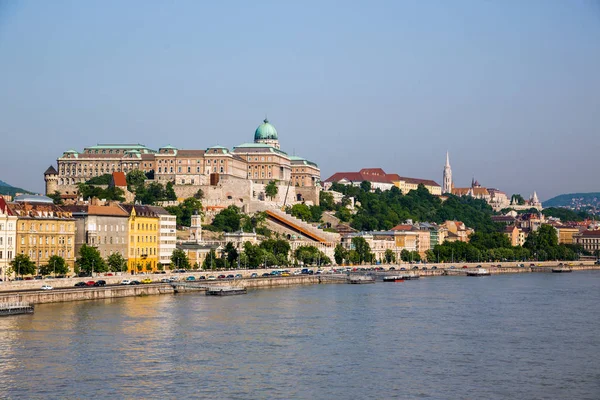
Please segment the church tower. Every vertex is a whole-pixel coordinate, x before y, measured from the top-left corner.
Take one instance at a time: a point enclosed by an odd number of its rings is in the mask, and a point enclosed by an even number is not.
[[[58,189],[58,173],[52,165],[45,171],[44,175],[45,185],[45,189],[46,195],[54,194]]]
[[[191,242],[200,243],[201,239],[202,230],[201,223],[201,216],[196,210],[193,215],[191,217],[191,224],[189,232],[190,232],[189,241]]]
[[[451,167],[449,161],[449,155],[447,151],[446,163],[443,172],[443,181],[442,194],[447,193],[452,193],[452,174]]]

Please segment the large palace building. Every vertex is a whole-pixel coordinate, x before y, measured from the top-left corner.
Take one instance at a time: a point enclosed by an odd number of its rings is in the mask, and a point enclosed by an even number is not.
[[[200,150],[185,150],[168,145],[155,150],[149,148],[141,144],[101,144],[84,148],[82,153],[70,149],[57,159],[57,169],[52,166],[44,173],[47,195],[57,191],[63,194],[76,194],[77,184],[86,182],[92,178],[116,172],[127,173],[134,170],[141,170],[154,180],[163,183],[172,182],[176,185],[196,186],[213,185],[224,178],[249,181],[260,186],[274,180],[283,185],[298,188],[310,187],[317,188],[320,182],[320,170],[317,164],[300,157],[291,156],[280,149],[277,130],[267,119],[255,130],[254,143],[243,143],[231,149],[220,146],[216,146]],[[294,200],[306,194],[313,197],[310,190],[304,191],[296,189]],[[258,188],[253,187],[253,193]]]

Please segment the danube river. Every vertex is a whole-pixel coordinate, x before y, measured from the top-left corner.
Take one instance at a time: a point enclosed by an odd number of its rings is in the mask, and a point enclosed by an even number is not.
[[[33,315],[0,318],[0,398],[19,399],[129,398],[318,399],[388,399],[392,398],[473,399],[600,399],[600,271],[585,271],[566,274],[536,273],[478,277],[436,277],[398,283],[378,283],[374,285],[315,285],[250,291],[247,295],[217,298],[197,294],[171,295],[39,305]]]

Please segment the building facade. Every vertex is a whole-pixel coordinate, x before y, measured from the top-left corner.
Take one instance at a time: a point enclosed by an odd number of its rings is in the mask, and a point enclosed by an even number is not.
[[[53,203],[52,199],[42,196],[17,196],[14,202],[8,204],[12,214],[17,217],[16,230],[16,253],[26,255],[39,267],[45,265],[50,257],[56,255],[62,257],[70,270],[74,271],[75,256],[75,221],[70,212],[64,210]]]
[[[159,269],[164,270],[171,264],[171,257],[176,247],[177,238],[176,237],[176,216],[169,213],[162,207],[150,206],[148,207],[157,215],[159,220],[158,251],[158,263],[161,265]]]
[[[159,227],[160,223],[158,215],[148,206],[140,205],[123,204],[122,207],[128,214],[128,231],[129,235],[128,250],[128,271],[131,273],[156,271],[158,268],[158,260],[159,254],[158,247]]]
[[[10,268],[10,264],[16,254],[16,244],[17,238],[16,234],[17,216],[13,215],[13,214],[3,196],[0,196],[0,275],[4,281],[6,280],[7,274],[7,269]]]
[[[117,204],[102,205],[96,204],[88,205],[69,205],[61,207],[65,210],[71,213],[75,221],[76,232],[75,237],[75,252],[77,256],[83,244],[96,248],[100,254],[105,259],[115,253],[119,253],[123,258],[127,259],[129,255],[128,250],[129,243],[128,224],[129,214],[121,207]]]
[[[584,250],[589,252],[596,256],[597,258],[600,257],[600,230],[586,230],[582,232],[574,235],[573,234],[574,243],[582,246]]]

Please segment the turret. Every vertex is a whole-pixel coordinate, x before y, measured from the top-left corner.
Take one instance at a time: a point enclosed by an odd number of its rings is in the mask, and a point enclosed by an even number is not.
[[[51,165],[44,173],[45,187],[45,194],[48,195],[55,193],[58,189],[58,173],[55,168]]]
[[[202,219],[200,214],[196,211],[195,211],[193,215],[191,217],[191,223],[189,233],[190,231],[189,241],[199,243],[201,240],[202,229],[201,224]]]

